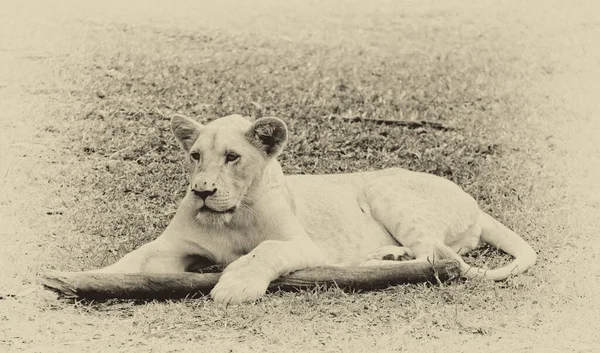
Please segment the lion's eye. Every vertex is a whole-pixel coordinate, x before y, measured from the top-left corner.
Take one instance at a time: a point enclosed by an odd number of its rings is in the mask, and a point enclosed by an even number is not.
[[[232,162],[233,162],[237,161],[240,157],[239,155],[233,152],[227,152],[225,156],[225,160],[227,163]]]
[[[194,161],[198,162],[200,159],[200,153],[198,152],[194,152],[190,153],[190,158]]]

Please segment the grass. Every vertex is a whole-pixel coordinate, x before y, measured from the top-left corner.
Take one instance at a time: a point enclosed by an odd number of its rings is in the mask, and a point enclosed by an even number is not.
[[[526,163],[519,135],[510,135],[510,125],[522,124],[524,101],[510,90],[510,81],[518,79],[514,54],[488,47],[491,40],[481,33],[456,32],[463,24],[454,22],[447,14],[433,12],[424,17],[385,22],[389,27],[373,27],[359,37],[343,36],[352,29],[343,29],[340,36],[327,41],[327,28],[315,30],[319,37],[315,39],[301,32],[293,41],[286,36],[225,31],[197,31],[129,26],[109,28],[128,44],[97,51],[73,80],[86,81],[82,109],[67,117],[69,126],[48,128],[49,132],[66,141],[76,167],[62,176],[64,216],[75,228],[76,238],[56,234],[55,258],[49,265],[65,270],[82,270],[109,264],[127,252],[159,235],[168,223],[186,186],[181,153],[167,126],[172,113],[182,113],[205,122],[234,112],[254,117],[279,116],[290,125],[290,142],[280,161],[287,174],[343,173],[397,166],[436,174],[455,181],[478,200],[482,207],[535,243],[539,230],[520,213],[528,204],[532,177],[523,171]],[[465,281],[440,286],[406,285],[369,293],[344,293],[338,290],[317,290],[298,293],[275,293],[254,304],[222,309],[207,299],[139,305],[129,302],[87,303],[57,303],[53,297],[38,303],[41,312],[74,313],[81,326],[81,336],[106,338],[110,349],[186,350],[201,341],[203,347],[225,352],[243,347],[258,350],[290,349],[302,344],[309,350],[318,350],[407,349],[428,341],[474,336],[501,336],[506,325],[529,326],[535,311],[525,310],[515,319],[520,307],[534,308],[537,300],[528,296],[541,283],[526,275],[500,283]],[[337,116],[436,121],[452,126],[453,130],[414,129],[344,121]],[[485,248],[467,257],[471,263],[497,267],[507,258],[493,249]],[[293,32],[294,22],[284,31]]]
[[[205,121],[235,112],[254,117],[279,116],[287,121],[291,129],[291,140],[280,161],[287,174],[341,173],[398,166],[439,175],[455,181],[478,200],[481,206],[502,219],[505,212],[518,210],[528,192],[514,171],[505,170],[513,144],[492,133],[494,122],[505,118],[520,102],[498,91],[497,77],[507,72],[488,72],[476,64],[466,67],[460,62],[445,62],[435,54],[412,53],[384,60],[377,54],[364,53],[361,48],[343,49],[309,45],[292,47],[270,42],[250,47],[246,41],[227,37],[212,39],[176,34],[182,41],[174,48],[165,44],[160,48],[170,52],[166,60],[162,53],[141,53],[119,52],[112,56],[98,56],[88,72],[93,83],[89,88],[92,110],[75,117],[69,131],[73,153],[85,167],[69,182],[72,186],[69,214],[85,241],[67,246],[70,269],[84,269],[106,265],[138,246],[158,236],[167,225],[185,189],[186,181],[181,162],[182,155],[168,127],[170,117],[175,111]],[[373,321],[383,325],[403,326],[419,316],[418,307],[427,314],[440,313],[442,317],[427,323],[413,323],[414,329],[465,331],[477,334],[489,331],[486,327],[464,327],[451,312],[464,311],[475,303],[493,310],[500,303],[494,299],[499,288],[513,286],[510,280],[504,284],[457,283],[444,288],[424,286],[402,286],[385,292],[346,296],[338,292],[271,296],[255,306],[229,309],[222,325],[233,331],[248,332],[256,329],[247,325],[248,315],[278,322],[280,317],[290,315],[301,322],[309,322],[319,313],[322,325],[351,321],[355,315],[362,316],[366,326]],[[335,116],[357,116],[442,122],[456,129],[449,131],[382,126],[368,122],[350,123]],[[502,254],[489,248],[470,256],[471,262],[495,267],[503,261]],[[214,309],[211,303],[173,303],[188,309],[204,321]],[[373,303],[384,308],[379,316],[369,308]],[[155,33],[158,44],[171,34]],[[302,306],[301,315],[292,313]]]

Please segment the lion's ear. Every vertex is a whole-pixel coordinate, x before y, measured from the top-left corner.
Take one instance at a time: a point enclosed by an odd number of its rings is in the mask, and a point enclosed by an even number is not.
[[[281,120],[274,117],[265,117],[256,120],[246,134],[246,138],[257,148],[265,152],[268,157],[276,157],[282,150],[287,140],[287,125]]]
[[[199,134],[203,127],[203,125],[192,119],[188,117],[181,115],[177,114],[172,117],[171,122],[171,128],[173,133],[179,142],[182,148],[185,152],[189,152],[189,151],[197,139]]]

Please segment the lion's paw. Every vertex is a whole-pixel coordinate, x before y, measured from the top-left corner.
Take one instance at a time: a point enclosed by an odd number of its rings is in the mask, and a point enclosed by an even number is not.
[[[243,302],[255,301],[264,295],[270,282],[271,281],[262,279],[260,277],[237,271],[231,271],[223,274],[216,285],[211,292],[211,296],[215,302],[226,305],[235,304],[239,304]]]
[[[396,246],[387,246],[380,248],[368,256],[366,260],[381,260],[402,261],[406,261],[414,259],[414,257],[410,249],[406,247]]]

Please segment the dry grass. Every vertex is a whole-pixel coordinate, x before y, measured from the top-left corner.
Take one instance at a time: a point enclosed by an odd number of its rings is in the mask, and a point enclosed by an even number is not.
[[[206,35],[170,30],[152,31],[146,28],[128,28],[127,42],[147,35],[152,42],[151,51],[142,46],[93,56],[93,65],[86,67],[88,102],[85,111],[75,112],[66,131],[57,131],[57,136],[68,136],[71,154],[78,159],[78,169],[67,177],[70,188],[64,193],[66,215],[77,227],[81,242],[63,242],[60,268],[85,269],[106,265],[139,245],[157,236],[166,226],[186,186],[181,164],[181,153],[167,126],[172,113],[182,113],[205,121],[234,112],[256,117],[272,115],[284,118],[291,125],[291,141],[281,160],[286,173],[339,173],[398,166],[437,174],[455,181],[480,201],[480,205],[522,232],[519,218],[505,216],[522,210],[531,180],[523,179],[512,154],[518,143],[494,132],[509,119],[518,120],[523,101],[506,93],[500,77],[510,77],[511,67],[502,57],[475,60],[462,49],[435,45],[435,51],[423,52],[418,48],[404,50],[401,55],[386,51],[387,41],[368,49],[359,43],[346,47],[268,39],[255,43],[251,38],[221,34]],[[522,280],[501,283],[455,283],[447,287],[403,286],[381,293],[347,295],[337,292],[269,295],[260,304],[228,309],[217,322],[224,334],[256,335],[273,344],[288,344],[327,332],[336,322],[349,336],[356,330],[368,335],[388,335],[392,342],[399,332],[435,336],[448,333],[491,334],[494,319],[469,320],[469,325],[459,319],[474,306],[496,312],[503,303],[497,298],[512,294],[521,298]],[[172,327],[177,330],[190,324],[184,317],[205,323],[207,330],[215,330],[213,303],[189,302],[143,307],[94,305],[95,310],[145,312],[155,326],[147,335]],[[369,122],[351,123],[334,116],[355,116],[442,122],[455,128],[451,131],[380,126]],[[476,263],[497,266],[503,261],[500,253],[486,248],[469,258]],[[162,311],[181,310],[177,320],[164,319]],[[414,42],[430,29],[426,27],[404,39]],[[315,339],[314,348],[327,344],[326,336]],[[312,322],[317,327],[301,328]]]

